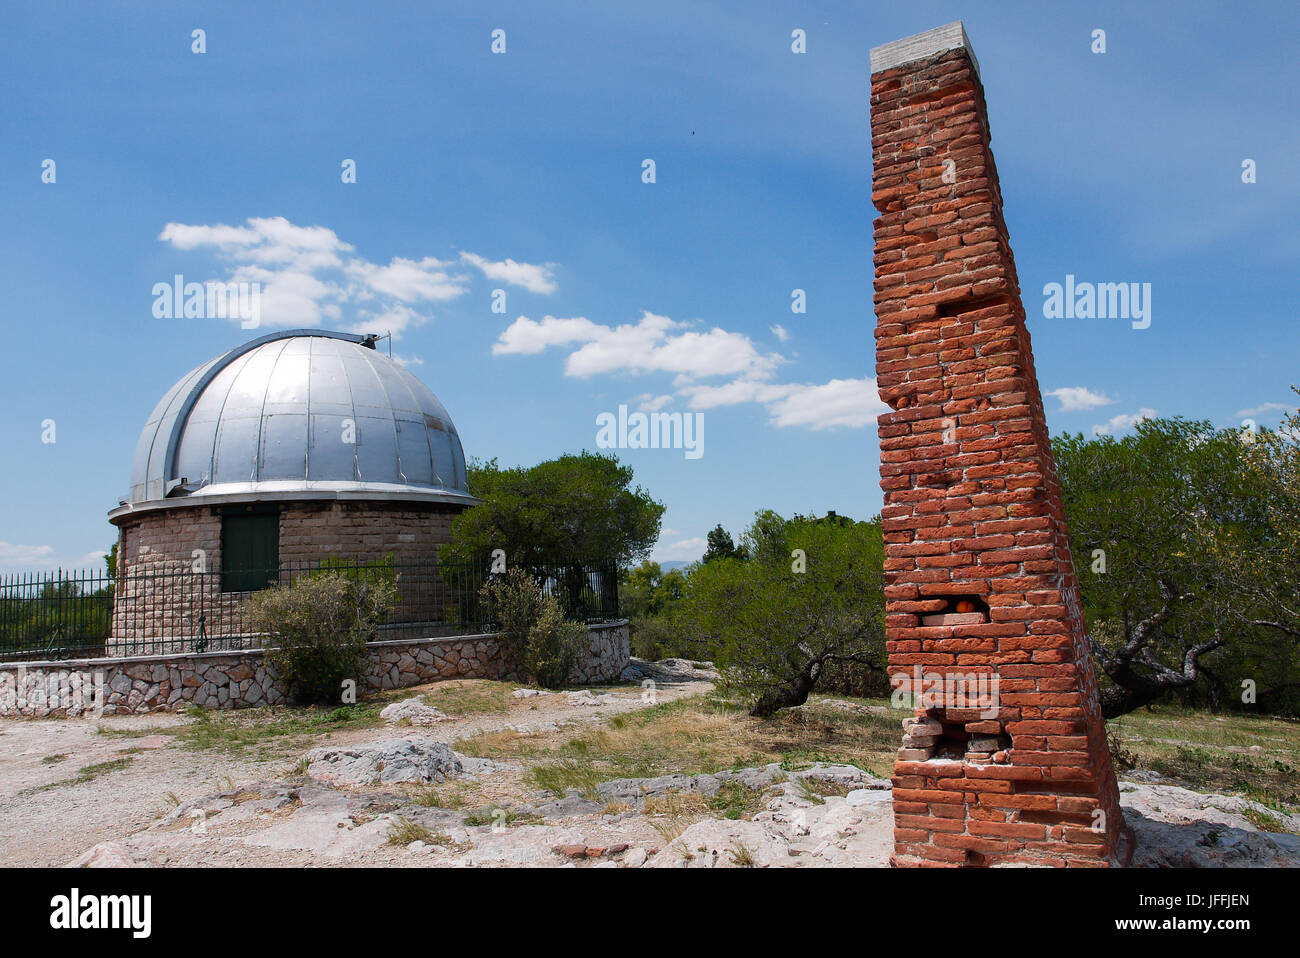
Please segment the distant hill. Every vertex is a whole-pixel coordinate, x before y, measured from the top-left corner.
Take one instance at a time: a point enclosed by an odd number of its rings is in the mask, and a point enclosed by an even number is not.
[[[681,569],[691,564],[691,561],[679,560],[672,560],[668,561],[659,562],[661,569],[665,572],[674,569]]]

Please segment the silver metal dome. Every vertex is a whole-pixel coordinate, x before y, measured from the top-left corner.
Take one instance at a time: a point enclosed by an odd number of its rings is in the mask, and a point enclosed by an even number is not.
[[[463,449],[454,425],[437,397],[411,373],[376,351],[364,336],[300,328],[268,335],[236,348],[191,371],[170,389],[154,410],[140,436],[133,463],[129,499],[114,513],[178,504],[177,499],[214,501],[307,498],[406,499],[470,503]]]

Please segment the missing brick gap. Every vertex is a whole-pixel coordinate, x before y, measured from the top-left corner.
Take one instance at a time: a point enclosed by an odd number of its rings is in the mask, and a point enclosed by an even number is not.
[[[989,717],[978,709],[960,708],[917,709],[914,717],[903,721],[903,741],[898,753],[899,761],[957,761],[978,764],[1010,764],[1012,740],[999,719]]]
[[[912,94],[907,98],[906,105],[911,106],[928,105],[955,94],[972,88],[970,82],[958,82],[934,90]]]
[[[977,297],[969,296],[944,302],[937,307],[938,318],[952,318],[967,313],[990,308],[994,306],[1010,304],[1010,297],[1001,293]]]
[[[986,600],[978,595],[953,595],[925,596],[927,600],[944,602],[945,606],[942,610],[923,615],[919,623],[925,627],[971,625],[984,624],[990,622],[990,609]]]

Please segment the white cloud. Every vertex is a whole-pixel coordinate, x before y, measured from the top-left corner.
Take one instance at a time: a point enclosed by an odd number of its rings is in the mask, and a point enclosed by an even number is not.
[[[351,330],[355,332],[391,332],[396,339],[407,329],[424,323],[429,317],[403,304],[394,304],[381,311],[357,310],[358,321],[351,325]]]
[[[705,331],[691,329],[689,324],[645,311],[638,322],[614,327],[595,323],[584,317],[559,318],[547,315],[540,322],[521,315],[497,337],[493,355],[533,355],[552,347],[568,349],[564,370],[566,375],[583,379],[601,373],[673,373],[673,387],[694,411],[746,403],[759,403],[767,409],[772,426],[802,426],[815,430],[843,427],[858,428],[872,424],[887,407],[879,400],[875,378],[834,379],[824,383],[772,383],[771,376],[788,359],[777,353],[762,353],[747,335],[713,327]],[[642,410],[657,411],[671,402],[672,396],[646,392],[635,398]],[[712,377],[728,377],[729,382],[700,382]]]
[[[486,278],[521,287],[531,292],[543,294],[553,293],[558,288],[553,275],[554,263],[537,264],[521,263],[509,258],[501,261],[490,261],[474,253],[462,252],[460,256],[461,260],[470,264],[481,270]]]
[[[12,566],[32,565],[47,561],[56,555],[55,550],[46,544],[38,546],[14,544],[0,541],[0,564],[7,567]]]
[[[539,323],[520,315],[499,337],[492,349],[493,355],[522,354],[536,354],[553,345],[565,345],[589,340],[608,327],[602,327],[582,317],[563,319],[547,316]]]
[[[750,402],[763,404],[768,411],[770,424],[780,427],[803,426],[817,431],[836,427],[859,428],[874,424],[878,416],[889,409],[879,398],[876,380],[870,377],[859,379],[834,379],[824,384],[777,384],[748,380],[739,380],[716,386],[688,386],[681,390],[693,409],[707,409]]]
[[[159,238],[182,250],[211,247],[223,254],[265,265],[305,269],[338,268],[343,264],[342,255],[352,252],[353,247],[339,239],[338,235],[324,226],[301,227],[291,223],[284,217],[258,218],[249,218],[245,227],[234,227],[223,224],[209,225],[166,224]]]
[[[785,342],[789,340],[790,336],[789,332],[780,324],[775,324],[770,327],[770,330],[777,339],[782,342]]]
[[[450,276],[446,271],[447,264],[429,256],[417,261],[395,256],[388,265],[384,266],[360,260],[351,260],[346,267],[347,275],[362,285],[361,295],[374,294],[389,296],[402,302],[432,301],[445,302],[466,293],[465,276]]]
[[[401,366],[408,368],[421,366],[424,364],[424,360],[418,356],[414,355],[409,355],[393,354],[392,358],[394,362]]]
[[[879,399],[875,378],[833,379],[823,385],[802,385],[794,387],[789,394],[768,406],[772,424],[780,427],[793,426],[805,426],[814,430],[842,427],[857,428],[875,424],[877,416],[889,408]]]
[[[658,561],[693,561],[701,558],[707,547],[706,539],[702,537],[696,537],[679,540],[659,546],[655,551],[655,556]]]
[[[1092,431],[1093,436],[1113,435],[1114,433],[1128,429],[1156,415],[1156,410],[1144,407],[1134,414],[1118,414],[1114,416],[1104,424],[1094,425]]]
[[[1085,387],[1062,387],[1051,391],[1046,394],[1061,400],[1061,410],[1066,412],[1083,411],[1111,404],[1116,401],[1106,396],[1092,391]]]
[[[857,428],[871,424],[887,407],[879,400],[875,379],[835,379],[823,384],[773,383],[769,379],[777,367],[788,360],[776,353],[762,353],[746,335],[714,327],[705,332],[689,329],[688,324],[646,311],[637,323],[612,327],[592,322],[584,317],[560,318],[547,315],[540,322],[521,315],[501,333],[493,347],[494,355],[537,354],[551,347],[574,347],[565,360],[565,374],[583,379],[599,373],[629,372],[636,373],[662,372],[675,374],[674,386],[692,409],[702,410],[743,403],[764,404],[774,426],[803,426],[815,430],[840,427]],[[672,396],[643,393],[635,399],[643,410],[655,411],[670,403]],[[716,376],[734,377],[727,383],[702,383],[698,380]]]
[[[565,374],[582,379],[601,373],[626,372],[670,372],[688,381],[697,377],[728,375],[768,376],[784,359],[777,354],[762,354],[747,336],[715,327],[705,332],[690,330],[687,324],[645,311],[638,322],[612,327],[595,323],[581,317],[563,319],[547,315],[539,322],[520,315],[499,337],[493,348],[494,355],[538,353],[549,347],[579,345],[565,360]]]
[[[640,411],[653,412],[660,410],[672,401],[674,397],[671,394],[657,395],[646,393],[635,397],[634,401]]]
[[[60,569],[74,573],[84,571],[97,574],[104,572],[103,560],[106,552],[99,550],[73,556],[60,554],[49,545],[26,545],[0,542],[0,573],[47,572]]]
[[[688,398],[691,408],[699,410],[750,402],[768,403],[786,398],[798,387],[791,385],[775,384],[749,379],[738,379],[728,383],[717,385],[691,385],[681,388],[680,393]]]
[[[1288,404],[1272,402],[1266,402],[1254,408],[1239,410],[1235,415],[1239,418],[1252,418],[1275,412],[1292,414],[1298,408],[1293,404]]]
[[[387,264],[372,262],[355,254],[355,248],[325,226],[297,226],[284,217],[253,218],[243,226],[166,223],[158,238],[180,251],[209,250],[228,265],[228,276],[221,281],[260,283],[260,324],[269,327],[313,327],[329,324],[340,328],[369,332],[390,331],[396,339],[407,329],[430,321],[427,304],[448,302],[468,293],[469,274],[456,269],[459,261],[472,264],[489,277],[545,293],[555,289],[550,264],[538,266],[507,259],[495,263],[466,252],[458,261],[395,256]]]

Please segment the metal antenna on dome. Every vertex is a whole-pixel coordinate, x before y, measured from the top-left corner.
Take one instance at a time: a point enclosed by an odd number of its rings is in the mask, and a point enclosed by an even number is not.
[[[365,348],[376,349],[376,345],[379,340],[384,339],[388,339],[388,353],[390,360],[392,356],[391,347],[392,340],[391,331],[386,331],[382,335],[377,333],[365,334],[360,344]]]

